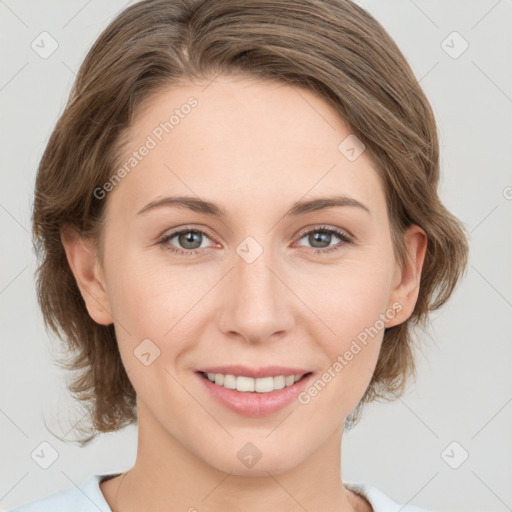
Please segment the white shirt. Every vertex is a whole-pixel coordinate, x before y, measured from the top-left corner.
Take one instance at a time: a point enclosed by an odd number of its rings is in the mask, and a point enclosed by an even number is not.
[[[12,509],[7,512],[112,512],[99,486],[100,482],[107,478],[117,476],[117,474],[94,474],[83,480],[78,487],[65,489]],[[378,489],[368,484],[362,483],[344,483],[345,487],[365,497],[373,508],[373,512],[430,512],[425,509],[409,505],[404,506],[397,503]]]

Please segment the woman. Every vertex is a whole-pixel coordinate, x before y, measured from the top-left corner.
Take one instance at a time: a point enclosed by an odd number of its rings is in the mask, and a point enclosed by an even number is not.
[[[138,450],[135,465],[120,475],[92,475],[77,489],[61,491],[14,510],[202,510],[419,511],[415,506],[401,506],[371,484],[342,483],[341,444],[343,431],[356,425],[365,402],[399,396],[414,368],[412,327],[446,302],[466,268],[468,248],[463,226],[438,200],[439,152],[434,115],[405,58],[379,23],[350,0],[250,0],[246,1],[144,0],[125,9],[98,38],[81,66],[68,103],[42,157],[36,183],[33,226],[42,261],[38,273],[38,296],[47,323],[70,345],[72,369],[81,370],[70,391],[91,407],[91,424],[83,445],[100,432],[116,431],[131,423],[138,423]]]

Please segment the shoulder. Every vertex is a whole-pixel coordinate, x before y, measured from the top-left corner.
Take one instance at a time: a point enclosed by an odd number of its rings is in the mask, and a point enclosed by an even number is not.
[[[22,505],[8,511],[9,512],[69,512],[72,510],[74,512],[112,512],[102,493],[99,485],[102,480],[114,475],[102,475],[94,474],[83,480],[78,486],[55,492],[49,495]]]
[[[344,486],[350,490],[363,496],[371,505],[373,509],[373,512],[430,512],[426,509],[411,505],[399,504],[377,488],[367,483],[348,483],[344,482]]]

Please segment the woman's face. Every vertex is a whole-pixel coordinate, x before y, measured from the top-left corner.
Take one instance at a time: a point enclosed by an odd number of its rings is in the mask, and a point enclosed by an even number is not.
[[[99,278],[106,292],[95,292],[95,301],[111,312],[124,365],[137,393],[139,426],[149,443],[179,445],[214,468],[237,474],[278,473],[296,465],[341,436],[344,420],[363,397],[376,364],[385,328],[404,321],[413,309],[416,293],[403,294],[402,274],[394,259],[383,184],[362,147],[331,108],[313,93],[286,85],[222,77],[209,84],[174,86],[156,96],[135,120],[122,161],[128,164],[104,198],[108,206],[103,240],[104,259]],[[233,409],[217,399],[198,369],[237,365],[256,370],[274,365],[313,373],[295,385],[293,399],[277,407],[269,394],[252,393],[249,405],[237,407],[249,393],[231,390]],[[301,207],[297,204],[342,197],[351,198],[345,205],[322,207],[322,201]],[[247,454],[262,458],[251,468],[243,457]],[[193,206],[169,200],[181,196],[191,198]],[[103,323],[105,316],[97,308],[96,320]]]

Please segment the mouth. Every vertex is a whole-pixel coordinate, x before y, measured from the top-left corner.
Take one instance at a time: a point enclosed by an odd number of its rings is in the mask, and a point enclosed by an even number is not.
[[[276,413],[297,401],[297,397],[306,388],[313,378],[313,372],[307,371],[285,375],[280,371],[274,370],[275,375],[268,375],[256,378],[241,374],[213,372],[200,370],[195,372],[206,394],[224,408],[239,415],[252,418],[269,415]]]

